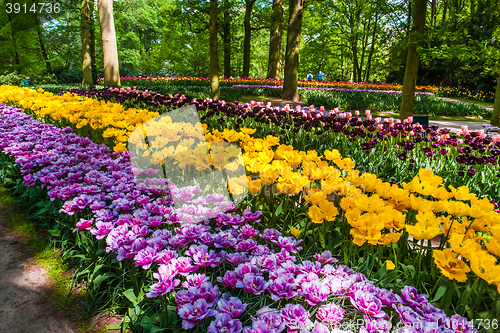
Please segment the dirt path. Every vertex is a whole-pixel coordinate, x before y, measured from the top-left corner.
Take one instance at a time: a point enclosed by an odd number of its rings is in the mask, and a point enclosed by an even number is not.
[[[442,97],[440,97],[441,99],[445,101],[457,103],[468,104],[476,105],[483,108],[488,110],[493,111],[493,107],[479,104],[472,102],[470,102],[462,101],[450,98]]]
[[[9,230],[9,213],[5,211],[5,208],[0,206],[0,332],[18,333],[60,333],[70,333],[79,331],[77,324],[66,316],[58,313],[54,308],[50,290],[53,281],[47,278],[45,269],[36,263],[24,244],[25,238],[18,233]]]

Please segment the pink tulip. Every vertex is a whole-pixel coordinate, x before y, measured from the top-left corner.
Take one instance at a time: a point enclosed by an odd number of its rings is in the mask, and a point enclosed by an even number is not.
[[[346,113],[340,113],[339,116],[339,118],[346,118]]]
[[[407,118],[409,123],[411,124],[413,121],[413,117],[411,116]]]
[[[382,120],[382,118],[381,117],[377,117],[376,119],[375,117],[375,123],[379,124]]]
[[[267,106],[270,107],[272,106],[272,103],[271,102],[267,102]]]
[[[479,137],[484,139],[485,137],[486,139],[487,135],[484,130],[478,130],[477,132],[479,133]]]
[[[367,120],[371,121],[373,117],[371,114],[368,114],[367,116]]]
[[[360,115],[360,111],[358,110],[356,110],[355,113],[356,116],[359,116]]]
[[[414,136],[414,134],[413,130],[412,130],[408,132],[409,137],[410,136]]]
[[[468,125],[461,125],[461,129],[462,131],[467,130],[468,130]]]
[[[462,145],[464,141],[463,139],[460,139],[456,141],[459,143],[457,144]]]
[[[403,122],[404,124],[408,124],[408,119],[404,119]]]
[[[252,100],[251,102],[250,100],[250,105],[253,106],[257,103],[256,102]]]
[[[393,119],[392,117],[388,119],[388,122],[391,124],[395,123],[394,122],[394,117]]]
[[[382,130],[383,129],[383,125],[382,124],[378,124],[377,127],[378,130]]]
[[[369,110],[365,110],[365,115],[367,116],[371,115],[371,111]]]
[[[395,120],[396,124],[402,123],[401,122],[401,120],[399,119],[397,119]]]
[[[321,112],[325,111],[325,110],[324,106],[320,106],[320,111],[323,111]]]
[[[346,114],[348,119],[349,117],[349,119],[352,118],[352,113],[351,112],[347,112]]]

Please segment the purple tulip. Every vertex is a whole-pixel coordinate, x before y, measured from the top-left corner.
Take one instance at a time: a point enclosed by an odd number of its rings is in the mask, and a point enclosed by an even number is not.
[[[248,304],[243,304],[239,298],[233,297],[229,294],[225,294],[217,303],[217,309],[220,313],[224,313],[228,314],[232,318],[236,318],[240,316],[245,310]]]
[[[219,313],[215,316],[215,320],[211,322],[207,330],[208,333],[238,333],[242,332],[242,325],[241,321],[232,317],[225,313]]]
[[[287,328],[288,333],[297,333],[304,330],[310,330],[313,326],[313,322],[309,319],[310,315],[308,311],[300,304],[286,304],[285,307],[280,310],[281,315],[284,323]]]
[[[185,329],[190,329],[194,328],[197,323],[208,317],[215,316],[217,312],[214,310],[207,308],[209,307],[205,299],[197,299],[194,304],[185,304],[180,308],[178,312],[179,316],[183,319],[182,326]]]
[[[371,316],[379,318],[387,316],[382,310],[382,304],[380,300],[370,293],[359,290],[358,289],[350,299],[351,303],[360,311]]]
[[[335,304],[331,303],[324,305],[320,306],[316,314],[316,318],[328,326],[334,326],[341,322],[344,318],[345,313],[342,307]]]

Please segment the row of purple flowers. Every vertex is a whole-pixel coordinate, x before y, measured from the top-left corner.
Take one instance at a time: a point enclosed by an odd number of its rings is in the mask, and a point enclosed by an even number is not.
[[[38,121],[14,108],[1,105],[0,146],[5,154],[13,156],[21,171],[26,186],[41,186],[47,189],[50,200],[63,200],[61,213],[72,214],[91,212],[91,219],[80,219],[75,230],[82,232],[89,231],[98,239],[106,238],[108,252],[115,252],[118,260],[133,259],[136,266],[153,270],[154,283],[150,286],[149,297],[158,297],[175,292],[178,314],[183,320],[183,328],[188,329],[209,318],[208,332],[281,332],[286,328],[288,332],[334,332],[346,332],[335,327],[346,317],[345,307],[351,307],[350,317],[354,311],[365,319],[361,332],[388,332],[392,326],[389,315],[394,312],[399,323],[409,325],[403,332],[475,332],[470,323],[458,315],[449,318],[440,310],[430,304],[426,296],[418,294],[414,287],[404,287],[401,296],[377,287],[363,275],[341,265],[333,266],[336,261],[329,252],[314,255],[314,261],[302,260],[294,255],[301,251],[300,242],[293,237],[286,237],[274,229],[259,230],[260,212],[244,211],[242,215],[234,214],[235,207],[216,195],[199,198],[194,188],[172,189],[163,192],[135,184],[129,154],[110,153],[108,148],[76,135],[69,128],[61,129]],[[252,319],[251,326],[243,327],[240,318],[248,305],[242,302],[252,295],[269,295],[269,304],[276,306],[275,300],[287,300],[279,310],[266,306],[260,309]],[[198,209],[195,214],[206,214],[207,218],[200,224],[186,224],[183,218],[193,209]],[[174,212],[170,206],[171,200],[182,200],[192,207],[184,212]],[[226,272],[216,279],[205,273],[215,268]],[[349,300],[348,305],[338,306],[342,300]],[[216,208],[206,209],[210,202]],[[241,299],[230,294],[239,293]]]

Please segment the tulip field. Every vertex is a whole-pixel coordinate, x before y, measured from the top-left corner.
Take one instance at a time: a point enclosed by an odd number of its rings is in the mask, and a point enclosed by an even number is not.
[[[74,268],[73,286],[85,289],[89,311],[108,309],[122,318],[121,330],[137,332],[325,333],[432,332],[499,332],[500,318],[500,135],[496,127],[474,132],[465,127],[457,132],[415,124],[411,117],[404,120],[374,117],[369,110],[348,112],[312,105],[307,108],[275,107],[258,102],[240,103],[155,93],[155,85],[169,85],[168,79],[130,77],[130,81],[151,81],[151,91],[132,89],[76,89],[57,93],[11,86],[0,86],[0,117],[1,181],[23,201],[30,215],[51,234],[66,261]],[[283,82],[226,79],[221,85],[260,85],[279,86]],[[317,89],[353,89],[338,83],[321,82],[312,87],[306,80],[298,86]],[[364,85],[356,90],[388,95],[392,89],[383,84]],[[438,91],[416,87],[423,97]],[[193,86],[194,78],[178,78]]]

